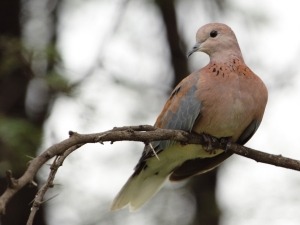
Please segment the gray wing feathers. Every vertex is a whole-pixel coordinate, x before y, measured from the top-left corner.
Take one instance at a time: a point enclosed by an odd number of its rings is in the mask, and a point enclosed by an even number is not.
[[[194,84],[181,99],[173,99],[172,103],[173,102],[180,104],[176,112],[171,112],[173,111],[169,110],[164,114],[162,119],[168,121],[162,128],[169,129],[184,130],[190,132],[192,129],[196,120],[200,114],[201,110],[201,103],[199,99],[195,96],[196,88]],[[138,174],[146,165],[145,161],[149,158],[154,156],[153,149],[157,154],[167,147],[173,143],[173,141],[167,140],[165,141],[158,141],[150,142],[151,146],[147,145],[145,147],[142,156],[139,161],[135,168],[135,172],[134,175]],[[179,87],[172,92],[171,98],[177,98],[177,95],[180,91],[180,87]]]
[[[196,90],[196,86],[192,86],[186,94],[180,101],[180,105],[175,113],[171,111],[168,111],[164,117],[164,118],[168,120],[165,127],[163,128],[170,129],[176,129],[188,131],[190,132],[192,129],[195,121],[199,115],[201,110],[201,104],[200,100],[196,98],[195,94]]]
[[[167,112],[163,119],[168,120],[167,124],[162,128],[169,129],[182,130],[190,132],[192,129],[196,120],[200,114],[201,108],[201,103],[199,99],[195,96],[196,88],[194,84],[188,91],[185,95],[184,97],[179,100],[174,100],[172,101],[178,104],[178,101],[180,101],[179,104],[180,105],[175,113],[170,110],[168,111]],[[173,142],[171,141],[161,141],[156,143],[157,150],[159,151],[166,148],[167,147]],[[180,92],[175,90],[177,94],[178,92]],[[177,96],[173,96],[174,99]]]

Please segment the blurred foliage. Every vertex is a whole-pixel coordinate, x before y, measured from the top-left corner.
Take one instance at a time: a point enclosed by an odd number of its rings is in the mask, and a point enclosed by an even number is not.
[[[17,171],[23,170],[27,163],[30,159],[30,157],[34,157],[36,152],[37,146],[39,146],[41,141],[41,129],[37,127],[26,119],[17,118],[13,118],[1,115],[0,116],[0,138],[1,148],[5,148],[7,151],[1,151],[0,155],[2,159],[0,165],[0,176],[4,176],[4,171],[13,168]]]
[[[30,159],[30,157],[34,157],[41,142],[43,121],[47,118],[49,105],[52,101],[55,94],[59,93],[70,94],[72,89],[65,77],[58,73],[56,67],[61,61],[60,54],[52,43],[45,47],[45,50],[39,51],[27,49],[19,38],[5,35],[0,35],[0,102],[0,177],[4,176],[4,172],[8,169],[11,169],[17,173],[24,171],[27,163]],[[29,116],[26,109],[26,94],[29,88],[28,84],[35,78],[43,79],[45,84],[46,92],[50,92],[43,105],[42,114],[37,116],[41,117],[37,119]],[[32,65],[43,60],[47,62],[47,67],[44,74],[37,74],[34,70]],[[43,98],[38,93],[33,97],[39,100]]]
[[[52,93],[63,93],[67,95],[69,95],[72,93],[73,87],[68,81],[65,76],[64,76],[60,74],[56,71],[50,71],[45,78],[46,81]]]
[[[44,51],[37,52],[33,50],[29,50],[24,47],[22,43],[19,39],[6,36],[0,36],[0,81],[6,77],[13,75],[14,71],[20,69],[24,72],[31,78],[38,76],[35,75],[31,68],[33,61],[38,58],[39,60],[44,59],[46,60],[48,64],[55,65],[59,65],[61,62],[61,58],[59,53],[54,45],[50,45],[46,47]],[[66,79],[66,77],[58,73],[55,66],[51,66],[46,75],[42,77],[48,85],[52,93],[56,93],[58,92],[68,94],[70,93],[72,88]]]
[[[62,58],[61,57],[58,50],[57,49],[55,45],[50,43],[46,48],[45,51],[46,54],[45,54],[48,61],[48,64],[52,63],[52,65],[55,65],[61,63]]]
[[[34,58],[40,57],[39,58],[43,57],[47,62],[48,67],[47,65],[46,75],[41,77],[41,78],[46,80],[45,81],[49,88],[51,93],[53,94],[62,93],[68,95],[72,92],[73,88],[73,87],[69,82],[66,77],[63,74],[59,73],[59,65],[61,65],[62,58],[55,45],[51,44],[47,45],[44,50],[39,53],[37,53],[33,50],[34,51],[28,51],[27,49],[28,59],[32,61],[35,60],[29,56],[34,55],[35,55]]]
[[[24,50],[22,43],[20,39],[8,36],[0,35],[0,76],[1,80],[4,76],[9,76],[15,71],[19,69],[20,69],[24,70],[25,60],[22,54]]]

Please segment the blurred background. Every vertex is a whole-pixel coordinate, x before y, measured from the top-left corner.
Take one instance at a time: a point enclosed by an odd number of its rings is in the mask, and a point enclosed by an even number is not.
[[[173,87],[189,73],[207,64],[209,57],[200,53],[195,54],[187,61],[186,52],[194,45],[197,28],[209,22],[220,22],[228,24],[235,31],[246,62],[265,82],[269,90],[269,100],[263,121],[259,129],[247,146],[275,154],[282,154],[296,159],[300,157],[299,145],[300,85],[300,19],[298,2],[290,0],[283,1],[261,0],[245,1],[227,0],[42,0],[0,0],[0,193],[6,189],[5,171],[11,169],[16,177],[21,176],[30,159],[52,145],[67,138],[69,130],[85,133],[105,131],[115,126],[153,124]],[[114,197],[130,175],[141,154],[143,147],[141,143],[118,142],[111,145],[92,144],[83,147],[69,156],[57,175],[54,187],[48,192],[45,200],[49,199],[39,211],[35,223],[39,225],[70,225],[125,224],[222,225],[257,225],[262,224],[283,225],[298,225],[300,220],[300,174],[294,171],[261,164],[239,156],[232,156],[217,170],[181,183],[169,183],[146,205],[137,213],[129,213],[127,209],[110,213],[109,208]],[[1,218],[1,225],[24,225],[30,210],[30,204],[36,192],[35,187],[26,187],[9,202],[6,215]],[[44,182],[49,172],[49,166],[45,165],[36,178],[40,185]]]

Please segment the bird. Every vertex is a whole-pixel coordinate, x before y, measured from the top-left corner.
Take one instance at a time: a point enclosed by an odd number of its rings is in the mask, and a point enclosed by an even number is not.
[[[207,134],[219,138],[228,138],[231,142],[243,145],[254,135],[262,120],[268,98],[268,91],[262,80],[245,64],[236,36],[230,27],[222,23],[208,23],[197,30],[196,37],[196,43],[187,56],[190,56],[196,52],[206,53],[209,57],[209,64],[185,77],[175,88],[171,93],[156,121],[154,126],[158,128],[182,130],[192,133],[201,134]],[[133,173],[113,201],[111,207],[112,211],[129,206],[129,211],[136,211],[153,197],[160,189],[166,180],[175,181],[180,181],[196,175],[202,174],[215,168],[233,154],[231,152],[218,149],[209,152],[207,146],[192,144],[184,145],[175,141],[164,140],[162,141],[154,141],[145,145],[143,153],[136,166]]]

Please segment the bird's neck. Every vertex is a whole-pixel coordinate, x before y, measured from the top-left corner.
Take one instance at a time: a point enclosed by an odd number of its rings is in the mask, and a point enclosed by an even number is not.
[[[241,52],[239,51],[225,51],[223,52],[219,52],[210,55],[210,63],[231,63],[237,60],[242,63],[244,63],[244,60]]]

